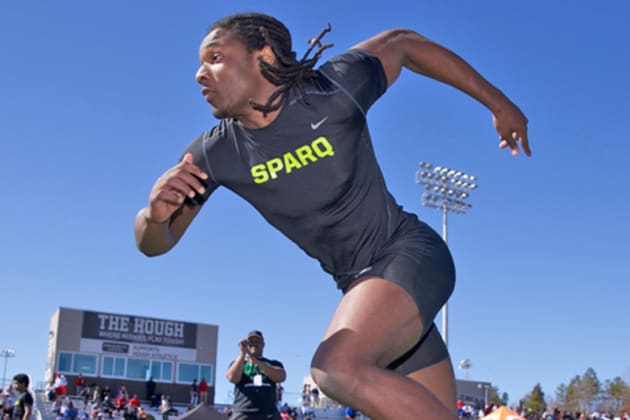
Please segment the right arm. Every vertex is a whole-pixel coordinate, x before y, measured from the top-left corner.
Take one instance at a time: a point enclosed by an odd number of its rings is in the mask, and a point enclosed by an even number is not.
[[[134,228],[136,244],[140,251],[149,256],[156,256],[167,252],[177,243],[201,208],[199,205],[190,205],[185,203],[186,196],[192,198],[197,194],[205,194],[205,189],[200,180],[207,180],[209,176],[193,163],[193,154],[187,153],[179,163],[164,173],[155,183],[149,197],[149,205],[139,211],[135,218]]]
[[[230,365],[226,373],[227,380],[234,384],[238,384],[241,380],[244,368],[246,353],[246,348],[244,344],[245,339],[239,342],[240,353],[236,360]]]

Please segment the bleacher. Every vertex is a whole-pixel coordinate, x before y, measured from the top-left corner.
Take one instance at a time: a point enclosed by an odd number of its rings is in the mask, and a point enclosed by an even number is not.
[[[44,391],[35,391],[34,414],[36,420],[57,420],[57,415],[53,411],[53,403],[47,399]],[[70,395],[63,397],[69,399],[72,403],[74,407],[79,413],[83,412],[87,418],[90,418],[92,413],[92,409],[89,405],[86,407],[82,398]],[[146,412],[157,420],[162,420],[162,414],[159,410],[159,408],[151,408],[148,401],[142,401],[142,407]],[[173,408],[181,415],[188,411],[188,407],[182,404],[174,404]],[[114,413],[111,419],[118,420],[124,420],[124,417],[118,413]],[[173,419],[177,418],[179,416],[169,416]]]

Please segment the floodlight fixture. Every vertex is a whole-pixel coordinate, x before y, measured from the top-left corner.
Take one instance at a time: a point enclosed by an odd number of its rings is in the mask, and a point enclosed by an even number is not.
[[[465,200],[470,197],[470,192],[478,187],[477,183],[473,183],[478,177],[454,169],[442,166],[435,166],[426,162],[419,162],[419,169],[416,174],[416,183],[424,187],[425,191],[422,195],[422,205],[434,209],[441,210],[443,214],[443,239],[447,243],[448,223],[448,213],[459,214],[464,214],[473,206]],[[442,309],[442,336],[448,348],[448,303],[445,303]]]

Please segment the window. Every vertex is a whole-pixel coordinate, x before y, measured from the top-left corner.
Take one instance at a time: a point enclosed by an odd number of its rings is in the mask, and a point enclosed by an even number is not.
[[[133,359],[129,358],[131,359],[127,359],[127,367],[126,378],[130,379],[134,379],[145,380],[148,378],[149,368],[150,361],[141,359]]]
[[[74,354],[72,373],[80,373],[84,374],[93,375],[96,373],[96,365],[97,361],[95,355],[78,354]]]
[[[77,353],[59,352],[58,366],[57,370],[64,373],[76,374],[80,373],[90,375],[96,375],[97,359],[96,355],[83,354]]]
[[[172,374],[173,366],[172,362],[165,362],[153,360],[151,363],[151,375],[155,381],[172,381]]]
[[[201,365],[197,364],[179,363],[178,366],[177,379],[177,383],[181,383],[190,384],[195,378],[199,382],[201,378],[205,378],[209,385],[212,385],[212,365]]]
[[[212,372],[212,366],[208,365],[200,365],[200,371],[199,380],[200,382],[201,378],[205,378],[206,382],[210,385],[211,385],[213,381]]]
[[[102,376],[107,377],[125,377],[125,366],[126,358],[108,356],[104,356],[103,359]]]
[[[67,373],[71,373],[72,371],[72,354],[70,353],[59,353],[58,371]]]
[[[127,379],[145,381],[151,376],[155,381],[162,382],[172,382],[173,378],[173,362],[130,358],[109,356],[103,356],[101,376],[106,377],[124,378]]]

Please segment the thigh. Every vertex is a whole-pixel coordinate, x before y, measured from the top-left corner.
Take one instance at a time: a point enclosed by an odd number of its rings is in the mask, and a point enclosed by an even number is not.
[[[407,377],[423,385],[435,395],[445,406],[455,410],[456,408],[456,388],[453,369],[450,358],[446,358],[436,363],[416,371],[408,374]]]
[[[341,300],[331,321],[313,362],[319,357],[335,358],[335,356],[346,358],[353,363],[364,363],[384,368],[410,350],[419,341],[423,334],[423,324],[417,304],[402,287],[390,281],[377,277],[367,277],[359,279],[349,288]]]

